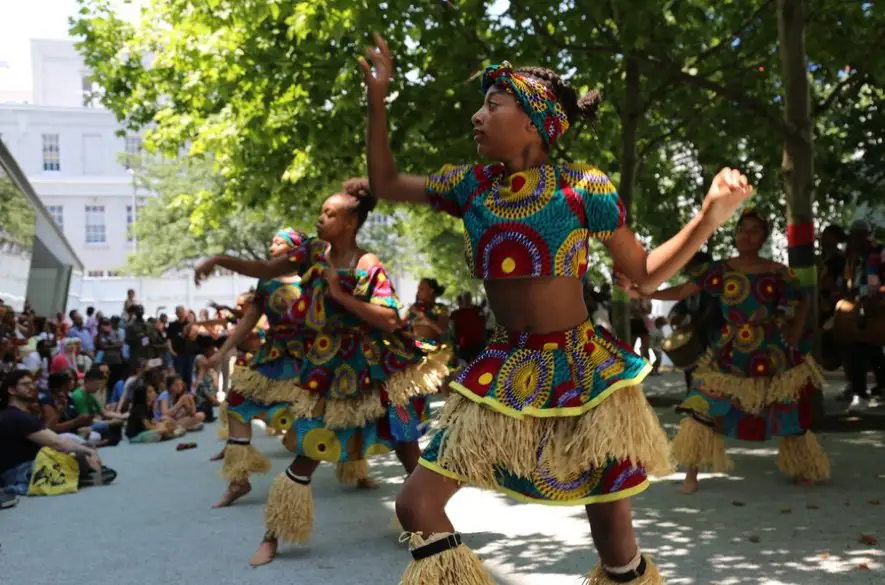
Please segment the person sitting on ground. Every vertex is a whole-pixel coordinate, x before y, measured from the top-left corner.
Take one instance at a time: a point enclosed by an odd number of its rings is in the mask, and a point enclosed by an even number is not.
[[[186,432],[180,427],[172,420],[155,421],[153,416],[157,395],[155,389],[144,380],[139,379],[133,384],[131,406],[125,432],[126,436],[131,443],[151,443],[169,439],[180,436]]]
[[[97,392],[103,391],[106,381],[103,373],[97,366],[87,372],[82,386],[73,391],[70,395],[71,400],[79,416],[85,414],[92,416],[94,421],[90,429],[97,432],[112,446],[118,444],[122,436],[121,428],[129,415],[122,414],[101,406],[95,396]]]
[[[73,377],[68,371],[49,375],[48,391],[39,393],[39,401],[41,412],[41,418],[45,426],[63,438],[79,443],[89,442],[95,445],[101,441],[101,434],[88,429],[93,423],[93,417],[88,414],[78,414],[69,397],[75,382]],[[81,429],[87,429],[88,433],[85,438],[75,434]]]
[[[205,422],[213,422],[215,418],[213,407],[219,407],[220,403],[217,397],[218,387],[217,371],[210,367],[207,355],[198,355],[195,364],[196,373],[194,393],[198,412],[204,414],[205,418]],[[210,352],[218,351],[212,347]]]
[[[113,408],[117,412],[122,413],[128,411],[131,400],[133,385],[138,379],[138,373],[144,370],[147,362],[144,360],[137,360],[134,364],[130,372],[130,366],[126,365],[124,377],[115,384],[111,397],[112,403],[108,406]]]
[[[80,468],[80,485],[95,485],[100,477],[102,483],[111,482],[116,474],[104,474],[99,454],[91,447],[67,440],[45,426],[41,420],[29,411],[37,401],[37,390],[30,372],[20,369],[6,376],[0,386],[0,443],[3,447],[0,451],[0,487],[5,492],[23,495],[27,493],[36,457],[42,447],[48,447],[54,450],[75,455]]]
[[[166,384],[166,390],[162,391],[156,402],[154,420],[172,420],[179,426],[188,431],[202,430],[205,414],[197,411],[194,395],[186,391],[186,387],[182,376],[175,375],[167,377]]]
[[[63,350],[53,357],[50,364],[50,374],[68,371],[70,371],[79,379],[83,378],[84,372],[78,368],[78,356],[79,340],[75,338],[66,338],[63,342]]]

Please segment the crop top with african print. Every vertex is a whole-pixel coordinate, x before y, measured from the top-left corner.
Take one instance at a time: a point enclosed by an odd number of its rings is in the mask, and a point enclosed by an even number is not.
[[[587,270],[589,237],[605,241],[624,223],[625,211],[614,185],[604,173],[590,166],[576,163],[557,163],[544,165],[506,176],[503,164],[445,166],[426,180],[426,191],[432,207],[464,220],[465,260],[476,278],[493,279],[562,276],[580,278]]]

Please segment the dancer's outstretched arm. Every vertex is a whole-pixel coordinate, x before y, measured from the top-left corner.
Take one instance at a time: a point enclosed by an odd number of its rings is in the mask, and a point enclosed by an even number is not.
[[[725,168],[717,174],[704,201],[702,209],[680,232],[650,252],[645,250],[628,227],[624,226],[618,228],[606,243],[609,252],[613,258],[617,271],[623,274],[636,285],[641,293],[648,294],[656,290],[659,285],[671,278],[686,265],[713,233],[726,222],[752,193],[752,189],[748,184],[746,177],[736,170]]]
[[[209,276],[216,267],[224,268],[245,276],[255,278],[267,280],[296,273],[296,266],[286,255],[267,260],[250,260],[221,255],[213,257],[196,266],[194,280],[198,286]]]
[[[375,34],[377,49],[367,49],[367,55],[371,63],[365,59],[360,59],[360,65],[364,73],[368,102],[367,150],[368,174],[372,193],[379,198],[393,201],[413,203],[429,203],[425,194],[425,177],[399,173],[389,144],[387,112],[385,104],[393,71],[393,60],[388,47],[383,38]]]
[[[260,319],[262,314],[263,308],[259,303],[253,302],[249,306],[243,317],[237,324],[233,332],[227,338],[220,349],[209,359],[209,367],[214,369],[218,367],[223,359],[243,341],[252,331]]]

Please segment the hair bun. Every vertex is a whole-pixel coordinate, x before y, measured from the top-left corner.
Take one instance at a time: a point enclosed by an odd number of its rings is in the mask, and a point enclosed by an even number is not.
[[[602,100],[601,94],[595,90],[591,90],[579,98],[577,105],[578,110],[583,118],[591,121],[596,119]]]
[[[345,193],[357,199],[359,203],[360,208],[370,213],[377,205],[377,198],[371,193],[368,178],[353,178],[343,182],[343,189]]]

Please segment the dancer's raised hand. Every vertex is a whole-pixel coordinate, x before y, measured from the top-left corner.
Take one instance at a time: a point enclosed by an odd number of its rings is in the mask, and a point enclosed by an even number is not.
[[[367,47],[366,52],[367,58],[360,57],[359,63],[364,75],[367,97],[370,104],[383,104],[388,94],[394,68],[393,59],[386,41],[376,32],[374,35],[376,47]]]
[[[703,213],[718,226],[723,225],[745,201],[751,195],[753,190],[746,177],[739,171],[725,167],[715,176],[703,203]]]
[[[214,258],[210,258],[197,266],[194,271],[194,284],[199,287],[202,282],[208,278],[216,267],[216,262]]]

